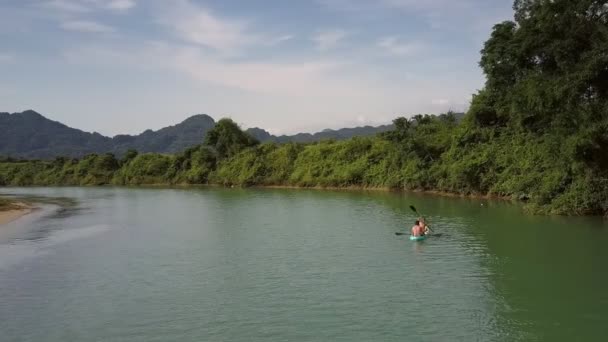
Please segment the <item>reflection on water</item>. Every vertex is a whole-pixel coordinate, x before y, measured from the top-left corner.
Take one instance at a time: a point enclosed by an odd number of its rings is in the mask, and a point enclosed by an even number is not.
[[[594,218],[556,218],[523,216],[518,206],[502,202],[432,197],[413,194],[274,190],[76,188],[0,189],[42,203],[42,210],[1,229],[0,248],[0,330],[12,341],[119,340],[123,341],[324,340],[365,341],[535,341],[602,340],[608,333],[603,322],[608,321],[608,275],[601,271],[608,261],[606,224]],[[437,234],[422,242],[411,242],[407,235],[396,236],[394,232],[408,232],[416,218],[409,208],[412,203],[427,216]],[[579,227],[575,239],[570,233],[573,226]]]

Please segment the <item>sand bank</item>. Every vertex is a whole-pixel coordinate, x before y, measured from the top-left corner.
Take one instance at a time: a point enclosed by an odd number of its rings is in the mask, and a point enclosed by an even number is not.
[[[33,208],[27,204],[19,202],[11,203],[11,204],[8,208],[0,208],[0,225],[13,221],[31,212]]]

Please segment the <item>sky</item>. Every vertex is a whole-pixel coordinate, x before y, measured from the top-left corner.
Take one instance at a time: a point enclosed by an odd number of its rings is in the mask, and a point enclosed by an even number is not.
[[[472,95],[484,85],[484,77],[478,65],[479,53],[494,24],[512,18],[512,0],[156,0],[0,0],[0,112],[17,112],[30,109],[75,128],[107,135],[134,134],[175,124],[194,114],[205,113],[215,118],[230,117],[244,127],[261,127],[275,134],[318,131],[322,129],[384,124],[399,116],[467,110]]]

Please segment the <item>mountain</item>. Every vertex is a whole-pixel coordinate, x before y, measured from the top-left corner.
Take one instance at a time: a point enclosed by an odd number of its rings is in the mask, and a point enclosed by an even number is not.
[[[366,126],[351,128],[344,128],[336,130],[328,129],[313,134],[307,133],[301,133],[289,136],[287,135],[275,136],[271,134],[263,129],[255,127],[246,130],[247,132],[261,142],[275,142],[279,143],[294,142],[306,143],[330,139],[339,140],[343,140],[358,136],[371,136],[394,129],[394,125],[390,124],[391,125],[371,126]],[[460,122],[464,117],[465,113],[459,113],[451,112],[457,122]]]
[[[22,158],[33,158],[46,159],[58,156],[79,157],[91,153],[103,153],[110,152],[120,156],[129,149],[135,149],[141,152],[171,153],[183,150],[193,145],[200,144],[207,131],[214,127],[215,121],[210,116],[202,114],[195,115],[174,126],[163,128],[157,131],[148,130],[138,135],[118,135],[112,138],[104,136],[98,133],[90,133],[69,127],[59,122],[53,121],[32,110],[28,110],[21,113],[0,113],[0,155]]]
[[[301,133],[289,136],[285,135],[277,136],[272,135],[268,132],[260,128],[251,128],[246,131],[261,142],[276,142],[280,143],[293,142],[298,142],[305,143],[328,139],[343,140],[358,136],[370,136],[393,129],[394,125],[383,125],[378,127],[367,126],[351,128],[345,128],[336,130],[328,129],[313,134],[307,133]]]
[[[203,139],[207,132],[215,126],[215,120],[206,114],[199,114],[190,117],[176,125],[163,128],[157,131],[153,131],[149,129],[140,134],[135,136],[127,135],[117,135],[112,139],[115,147],[114,151],[119,154],[123,153],[129,149],[134,149],[140,152],[174,153],[185,150],[187,148],[202,143]]]
[[[96,133],[89,133],[68,127],[61,123],[50,120],[32,110],[28,110],[21,113],[0,113],[0,155],[6,155],[14,157],[35,158],[47,158],[59,155],[68,156],[78,156],[95,151],[112,151],[112,139]]]
[[[117,135],[113,137],[107,137],[95,132],[91,133],[69,127],[59,122],[51,120],[32,110],[28,110],[20,113],[0,113],[0,156],[8,156],[17,158],[40,159],[50,159],[58,156],[79,157],[92,153],[104,153],[109,152],[120,156],[130,149],[134,149],[140,152],[173,153],[181,151],[189,147],[202,143],[207,132],[216,125],[214,119],[207,115],[203,114],[194,115],[176,125],[163,128],[157,131],[147,130],[138,135]],[[260,128],[251,128],[246,131],[262,142],[275,142],[279,143],[294,142],[306,143],[329,139],[342,140],[358,136],[369,136],[394,129],[392,124],[375,127],[369,126],[350,128],[345,128],[336,130],[328,129],[315,133],[301,133],[289,136],[285,135],[275,136]],[[456,114],[458,121],[463,114]]]

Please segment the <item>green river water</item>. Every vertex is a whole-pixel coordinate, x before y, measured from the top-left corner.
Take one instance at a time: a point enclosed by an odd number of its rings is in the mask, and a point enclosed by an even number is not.
[[[257,189],[33,188],[0,188],[0,194],[21,196],[40,202],[40,210],[0,228],[0,341],[389,341],[608,341],[608,225],[600,218],[525,216],[519,206],[504,202],[449,198],[400,193]],[[423,212],[440,236],[416,243],[394,233],[410,229],[415,218],[408,205],[413,204]]]

